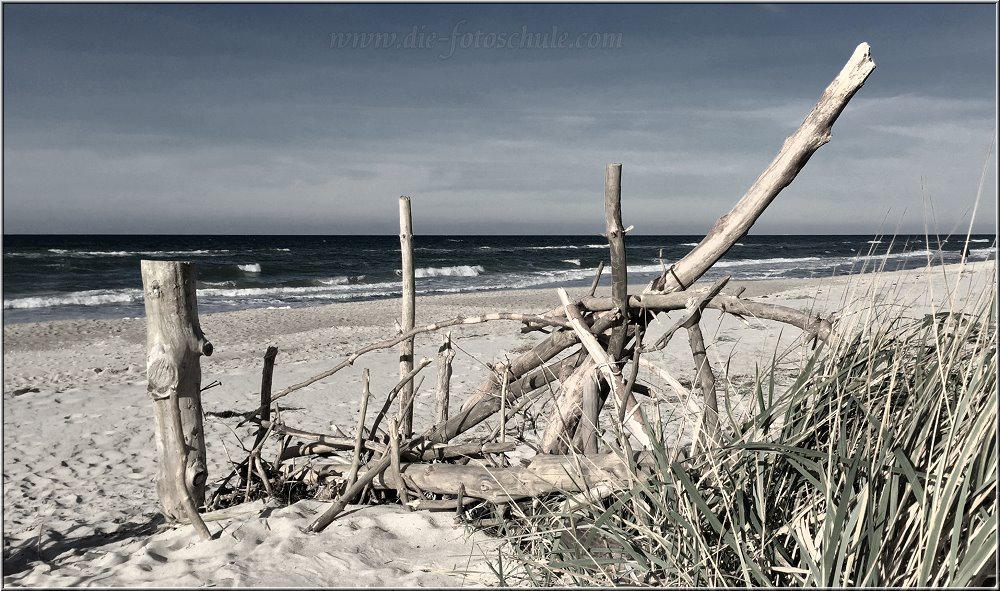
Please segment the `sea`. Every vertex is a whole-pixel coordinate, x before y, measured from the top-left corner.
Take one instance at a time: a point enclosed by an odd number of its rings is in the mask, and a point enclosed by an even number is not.
[[[401,296],[400,247],[398,236],[255,236],[19,235],[4,235],[2,264],[3,324],[75,319],[144,317],[140,264],[141,259],[193,261],[197,264],[199,313],[203,314],[252,308],[292,308]],[[416,288],[418,295],[564,286],[589,286],[599,263],[609,261],[609,247],[602,236],[448,236],[414,236]],[[893,270],[959,262],[964,253],[970,261],[996,259],[996,235],[950,236],[900,235],[893,236],[835,235],[748,235],[741,239],[704,277],[709,280],[728,274],[735,280],[749,281],[780,278],[820,278],[882,269]],[[646,283],[690,251],[702,236],[630,236],[626,239],[629,283]],[[607,269],[602,284],[610,283]]]

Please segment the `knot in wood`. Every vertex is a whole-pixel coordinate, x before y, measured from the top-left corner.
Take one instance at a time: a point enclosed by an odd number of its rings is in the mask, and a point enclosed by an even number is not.
[[[150,286],[149,293],[149,297],[154,299],[158,299],[162,296],[160,285],[158,281],[153,281]]]
[[[148,366],[147,373],[148,386],[147,389],[151,396],[168,394],[169,390],[176,385],[178,377],[177,370],[173,364],[162,358],[154,359]]]

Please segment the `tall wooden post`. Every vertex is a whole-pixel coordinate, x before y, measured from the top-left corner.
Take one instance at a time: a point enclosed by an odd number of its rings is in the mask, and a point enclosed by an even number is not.
[[[211,355],[213,348],[200,328],[196,299],[196,269],[193,263],[166,261],[141,260],[141,271],[147,320],[147,391],[153,401],[156,422],[155,433],[159,462],[157,489],[163,513],[170,520],[190,519],[203,537],[211,537],[196,509],[205,502],[207,473],[200,389],[201,380],[200,355]]]
[[[411,206],[410,198],[402,195],[399,200],[402,289],[402,297],[401,330],[405,332],[414,328],[415,320],[415,274],[413,264],[413,252]],[[412,437],[412,426],[414,389],[412,381],[405,384],[400,394],[399,400],[401,415],[400,428],[401,436],[406,439]],[[413,353],[414,341],[412,337],[400,343],[400,378],[405,376],[413,370]]]
[[[612,301],[621,314],[621,322],[612,329],[612,333],[607,351],[613,360],[617,363],[625,346],[629,321],[629,312],[627,288],[627,268],[625,242],[625,230],[622,223],[621,206],[621,193],[622,163],[611,163],[606,166],[605,189],[605,211],[607,239],[609,243],[612,277]]]

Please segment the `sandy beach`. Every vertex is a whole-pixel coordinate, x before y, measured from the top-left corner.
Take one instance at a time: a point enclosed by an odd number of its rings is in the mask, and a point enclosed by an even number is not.
[[[410,512],[399,506],[353,507],[319,535],[303,530],[325,503],[314,501],[254,503],[230,509],[228,518],[208,522],[215,539],[201,542],[191,526],[164,527],[158,513],[153,414],[145,389],[145,318],[5,325],[4,329],[3,436],[4,452],[3,583],[12,586],[204,586],[455,586],[484,584],[492,580],[485,561],[494,541],[455,522],[453,513]],[[222,383],[203,392],[210,484],[229,473],[229,453],[237,461],[245,455],[233,431],[238,421],[227,414],[247,411],[257,404],[263,352],[271,344],[279,349],[273,382],[276,391],[330,368],[355,349],[393,335],[398,300],[377,300],[298,309],[262,309],[203,315],[201,325],[214,346],[214,355],[202,359],[202,385]],[[744,297],[825,315],[841,309],[864,309],[872,302],[901,307],[914,318],[949,306],[960,309],[997,279],[994,260],[974,264],[847,277],[743,282]],[[712,363],[730,385],[744,384],[778,355],[780,376],[789,379],[809,352],[797,328],[752,318],[741,320],[707,310],[703,323]],[[280,400],[282,418],[288,425],[317,432],[354,432],[362,368],[371,369],[373,405],[379,405],[399,377],[396,350],[367,354],[350,368]],[[457,347],[452,384],[456,407],[487,372],[485,364],[501,361],[545,338],[538,332],[522,334],[516,322],[491,322],[451,329]],[[417,300],[417,324],[496,311],[544,312],[559,306],[555,290],[544,289],[424,297]],[[679,338],[649,359],[690,384],[693,368],[685,338]],[[434,373],[429,367],[417,392],[414,425],[419,431],[431,425]],[[434,357],[442,335],[429,333],[416,339],[415,358]],[[862,321],[847,312],[838,316],[836,327]],[[672,322],[672,315],[660,315],[659,332]],[[735,397],[729,402],[739,411],[742,401]],[[597,295],[608,294],[607,278]]]

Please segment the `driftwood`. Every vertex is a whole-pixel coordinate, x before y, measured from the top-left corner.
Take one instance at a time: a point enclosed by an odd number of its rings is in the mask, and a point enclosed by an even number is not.
[[[364,441],[364,427],[367,414],[367,408],[370,395],[370,376],[368,368],[364,368],[362,378],[363,388],[359,411],[359,416],[352,455],[353,459],[347,479],[346,487],[350,487],[355,482],[360,465],[361,457],[361,452]]]
[[[259,425],[258,433],[283,437],[274,465],[268,467],[261,457],[261,441],[253,446],[242,477],[248,493],[256,473],[268,495],[276,494],[276,484],[305,483],[320,486],[333,501],[307,528],[321,532],[352,502],[398,502],[412,509],[455,510],[460,517],[470,505],[483,502],[502,503],[563,493],[567,510],[601,499],[635,482],[637,472],[652,461],[650,453],[622,457],[601,451],[602,434],[617,434],[622,454],[630,454],[633,441],[648,449],[654,445],[635,393],[654,393],[638,382],[641,371],[651,371],[675,390],[690,414],[700,415],[695,445],[716,446],[721,439],[715,381],[700,323],[707,308],[744,319],[755,318],[793,325],[818,341],[833,342],[835,335],[831,321],[796,309],[743,299],[742,290],[726,291],[727,276],[706,287],[695,284],[750,228],[767,206],[829,138],[833,123],[875,67],[863,43],[776,157],[729,213],[720,218],[701,242],[638,294],[628,295],[625,233],[621,209],[622,164],[608,164],[605,177],[605,224],[612,278],[610,297],[596,297],[604,263],[599,266],[587,296],[573,299],[562,289],[557,290],[561,306],[543,314],[497,312],[414,327],[415,293],[410,200],[400,198],[400,239],[402,258],[402,313],[399,334],[356,350],[334,367],[264,399],[264,382],[270,382],[266,364],[261,406],[246,419]],[[412,380],[430,359],[413,366],[413,341],[415,336],[451,327],[498,320],[521,322],[523,332],[542,330],[549,334],[531,349],[491,367],[491,372],[467,397],[457,412],[451,409],[451,334],[439,349],[435,422],[414,437]],[[364,371],[362,399],[355,433],[318,434],[296,429],[269,415],[271,403],[352,365],[363,354],[400,345],[400,381],[388,394],[369,428],[366,424],[366,407],[370,395],[368,373]],[[680,328],[686,329],[703,405],[666,369],[652,364],[642,355],[663,348]],[[536,448],[523,434],[538,413],[537,400],[555,399]],[[657,341],[645,344],[646,328],[657,313],[684,310]],[[486,437],[464,442],[457,439],[499,412],[499,422]],[[511,465],[511,451],[523,452],[526,445],[539,451],[532,459]],[[610,424],[601,425],[601,408],[609,398],[614,406]],[[400,412],[390,417],[389,409],[398,395]],[[286,481],[267,482],[276,473]],[[388,429],[379,429],[382,419],[388,419]],[[520,419],[519,429],[506,429]]]
[[[464,487],[464,495],[499,503],[540,496],[557,492],[579,492],[601,483],[621,484],[628,481],[628,462],[616,453],[587,455],[537,455],[528,464],[501,468],[488,466],[478,463],[465,465],[447,464],[407,464],[401,466],[401,474],[425,492],[443,495],[457,495],[460,487]],[[397,477],[387,472],[376,478],[374,482],[377,487],[392,489],[399,487]],[[638,463],[651,463],[650,458]]]
[[[739,317],[748,317],[776,321],[794,326],[828,343],[832,335],[832,325],[830,321],[789,307],[746,300],[733,295],[720,294],[706,301],[703,307],[717,310]],[[629,297],[629,307],[635,309],[643,309],[654,312],[660,312],[685,309],[690,298],[700,295],[696,290],[666,294],[643,294]],[[579,305],[582,309],[593,312],[613,310],[614,305],[610,298],[593,298],[582,298]]]
[[[193,263],[142,260],[141,267],[147,324],[147,392],[152,399],[156,421],[155,436],[159,459],[157,490],[163,514],[169,519],[175,521],[186,518],[192,522],[201,536],[207,539],[211,536],[197,510],[205,502],[207,475],[206,454],[200,388],[201,381],[200,356],[212,354],[213,348],[200,328],[196,298],[196,269]]]
[[[449,331],[446,337],[438,352],[437,367],[436,410],[435,415],[436,419],[436,423],[442,423],[447,420],[450,398],[450,382],[452,371],[452,364],[455,354],[452,347],[451,334]]]
[[[352,366],[355,361],[366,353],[390,348],[421,333],[433,332],[441,329],[458,325],[469,325],[502,320],[562,327],[569,328],[567,320],[541,315],[528,314],[513,312],[498,312],[469,317],[460,317],[441,321],[415,328],[395,337],[374,343],[357,350],[340,363],[332,368],[301,382],[285,388],[272,396],[272,402],[277,400],[335,374],[347,367]],[[568,344],[554,353],[549,359],[560,351],[569,346]]]
[[[787,138],[774,160],[760,175],[732,210],[720,218],[699,244],[647,287],[647,292],[669,292],[687,289],[722,257],[745,235],[767,207],[785,187],[790,184],[815,152],[831,139],[833,125],[852,97],[863,85],[876,66],[870,55],[870,46],[866,43],[861,43],[841,71],[824,91],[816,105],[793,135]]]
[[[415,277],[414,273],[411,204],[410,197],[402,196],[399,201],[402,291],[401,332],[406,334],[415,327]],[[400,429],[404,437],[409,437],[412,433],[413,404],[414,390],[412,381],[404,381],[399,400],[400,410]],[[413,369],[413,355],[414,341],[412,336],[400,342],[400,378],[406,377]]]

